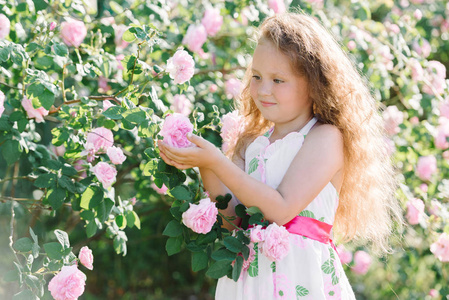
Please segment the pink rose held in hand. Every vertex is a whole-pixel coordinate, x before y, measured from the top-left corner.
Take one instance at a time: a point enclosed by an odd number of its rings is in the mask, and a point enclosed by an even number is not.
[[[61,23],[61,37],[66,45],[69,46],[79,47],[83,41],[87,34],[87,30],[85,24],[81,21],[73,20],[69,20],[69,21]]]
[[[217,219],[218,210],[213,202],[208,198],[200,200],[199,204],[190,204],[189,209],[182,214],[182,221],[184,224],[186,226],[196,233],[205,234],[211,231],[212,228]]]
[[[79,259],[82,265],[83,264],[87,269],[92,270],[93,268],[93,255],[91,250],[86,246],[82,247],[79,253]]]
[[[166,117],[162,128],[159,134],[164,137],[163,141],[169,145],[178,148],[185,148],[191,146],[192,144],[187,138],[187,134],[193,132],[193,126],[190,121],[186,116],[176,113]]]
[[[49,283],[48,288],[52,295],[55,300],[71,300],[76,299],[81,296],[84,292],[86,278],[85,274],[78,270],[76,264],[71,266],[63,266],[60,272],[53,277]]]

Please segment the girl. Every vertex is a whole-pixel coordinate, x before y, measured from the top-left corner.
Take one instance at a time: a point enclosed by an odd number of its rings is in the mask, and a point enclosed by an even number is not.
[[[395,182],[383,135],[383,123],[377,110],[376,103],[358,72],[334,39],[317,21],[307,15],[288,13],[267,18],[261,26],[252,62],[248,69],[239,107],[246,124],[233,148],[228,152],[233,161],[228,160],[214,145],[195,135],[188,137],[197,147],[176,149],[160,141],[161,156],[165,162],[180,169],[199,167],[205,188],[209,191],[211,198],[231,192],[234,196],[227,214],[240,202],[248,207],[257,206],[268,221],[285,226],[289,232],[290,249],[288,256],[273,264],[255,247],[257,259],[256,265],[258,272],[243,272],[238,283],[224,277],[219,280],[216,292],[217,299],[356,299],[335,252],[331,237],[331,228],[343,240],[364,239],[384,251],[388,250],[387,240],[394,221],[401,223],[401,211],[394,197]]]

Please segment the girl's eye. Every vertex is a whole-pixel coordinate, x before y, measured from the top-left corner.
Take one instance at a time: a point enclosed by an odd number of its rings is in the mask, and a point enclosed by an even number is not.
[[[260,76],[254,75],[251,77],[256,80],[259,80],[260,78]]]
[[[272,80],[276,83],[283,83],[283,80],[277,79]]]

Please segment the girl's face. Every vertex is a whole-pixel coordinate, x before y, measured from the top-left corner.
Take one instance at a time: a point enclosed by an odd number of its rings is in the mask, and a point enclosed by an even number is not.
[[[252,78],[250,84],[250,93],[253,100],[265,119],[273,122],[278,125],[287,124],[295,128],[295,125],[300,125],[311,116],[312,110],[312,102],[309,96],[308,82],[305,77],[299,75],[293,71],[289,57],[278,50],[270,41],[262,40],[257,46],[253,55],[252,68]]]

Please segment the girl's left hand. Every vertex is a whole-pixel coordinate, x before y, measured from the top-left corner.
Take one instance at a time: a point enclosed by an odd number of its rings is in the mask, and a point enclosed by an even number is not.
[[[191,134],[187,136],[188,140],[194,144],[193,146],[185,148],[175,148],[160,140],[158,142],[161,158],[168,164],[180,169],[186,169],[194,167],[211,168],[224,156],[221,151],[208,141],[196,135]]]

